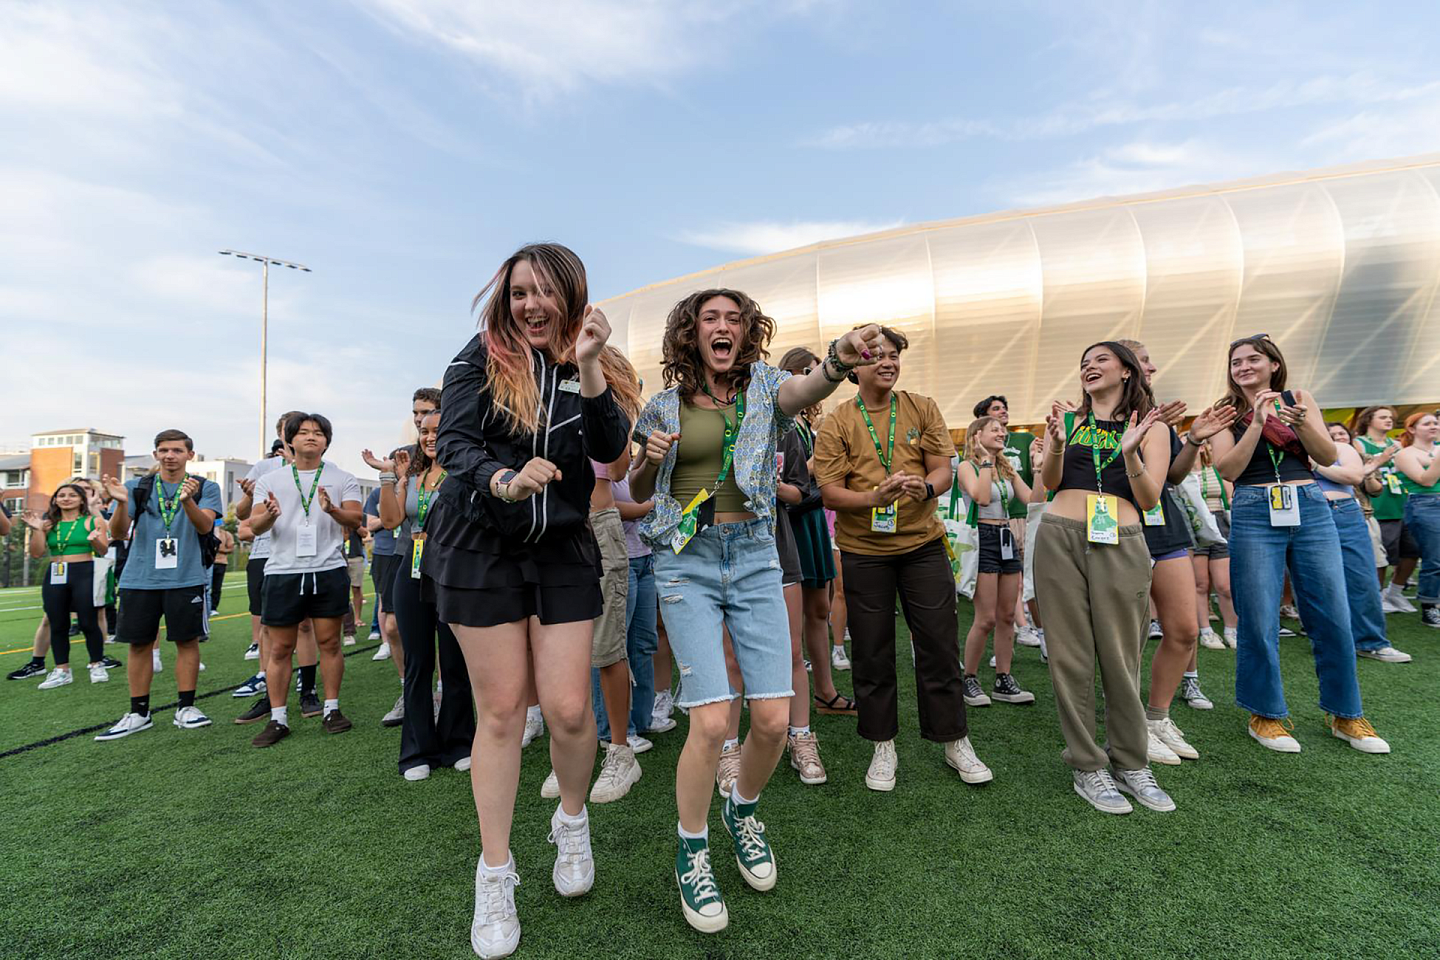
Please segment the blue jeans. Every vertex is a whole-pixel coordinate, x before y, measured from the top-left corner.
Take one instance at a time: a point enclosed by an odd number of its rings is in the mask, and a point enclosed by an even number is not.
[[[1417,585],[1417,599],[1424,604],[1440,604],[1440,494],[1411,494],[1407,499],[1404,523],[1419,546],[1422,558]]]
[[[1375,574],[1375,555],[1368,528],[1358,501],[1353,498],[1329,501],[1339,540],[1354,646],[1361,650],[1374,650],[1389,646],[1377,578]]]
[[[627,631],[626,650],[632,681],[631,708],[626,734],[648,731],[651,723],[655,693],[653,658],[658,646],[657,613],[653,556],[630,557],[626,617]],[[599,670],[592,669],[593,704],[599,738],[604,742],[610,739],[610,725],[599,683]]]
[[[1232,593],[1239,620],[1236,671],[1236,703],[1254,714],[1279,720],[1288,716],[1279,664],[1278,643],[1279,611],[1287,565],[1292,573],[1292,586],[1310,639],[1320,690],[1319,706],[1329,714],[1349,718],[1363,716],[1344,573],[1340,564],[1341,546],[1331,508],[1318,486],[1312,483],[1294,488],[1302,524],[1296,528],[1270,526],[1267,489],[1260,486],[1239,486],[1232,501],[1230,548]]]

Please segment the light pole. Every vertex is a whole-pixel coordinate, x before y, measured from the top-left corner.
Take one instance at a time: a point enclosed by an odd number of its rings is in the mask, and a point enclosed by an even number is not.
[[[260,367],[260,377],[261,383],[259,424],[260,428],[260,459],[264,459],[269,453],[269,428],[267,412],[267,363],[268,341],[268,271],[271,264],[307,272],[313,272],[307,266],[266,256],[226,249],[218,252],[223,255],[262,262],[262,317]]]

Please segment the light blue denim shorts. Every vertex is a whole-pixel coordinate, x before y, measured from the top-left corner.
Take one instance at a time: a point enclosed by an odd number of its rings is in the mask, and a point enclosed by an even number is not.
[[[746,699],[782,698],[792,696],[790,636],[776,541],[768,520],[758,519],[719,524],[698,532],[678,555],[666,545],[654,550],[654,569],[660,609],[682,685],[678,705],[688,707],[733,700],[738,695],[727,679],[721,627],[727,627],[742,676]]]

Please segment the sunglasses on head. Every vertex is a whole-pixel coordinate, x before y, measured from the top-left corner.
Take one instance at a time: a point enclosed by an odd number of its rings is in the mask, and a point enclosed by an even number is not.
[[[1262,340],[1266,341],[1270,341],[1270,336],[1266,333],[1256,333],[1258,334],[1249,335],[1235,340],[1230,343],[1230,348],[1232,348],[1242,343]]]

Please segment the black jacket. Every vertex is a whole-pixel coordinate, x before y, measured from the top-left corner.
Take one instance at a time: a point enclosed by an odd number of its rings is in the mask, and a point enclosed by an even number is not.
[[[437,498],[436,508],[457,512],[489,534],[499,535],[509,542],[539,543],[573,536],[588,523],[590,497],[595,482],[590,460],[610,463],[625,453],[630,425],[609,388],[597,398],[581,398],[576,364],[555,364],[536,352],[532,357],[544,413],[538,433],[515,436],[486,389],[486,350],[482,335],[476,335],[448,367],[443,384],[437,458],[449,475]],[[508,504],[491,495],[490,480],[497,471],[520,468],[537,456],[557,465],[562,475],[539,493],[518,503]]]

